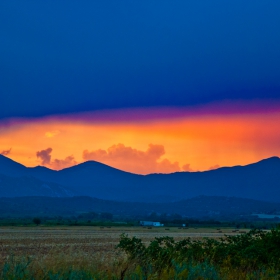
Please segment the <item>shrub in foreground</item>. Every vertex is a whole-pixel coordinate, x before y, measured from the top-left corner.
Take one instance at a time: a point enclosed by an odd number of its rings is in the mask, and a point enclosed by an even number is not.
[[[122,235],[119,243],[117,247],[126,252],[131,263],[139,264],[144,270],[149,267],[153,272],[161,274],[164,270],[168,270],[176,268],[176,264],[181,265],[185,263],[195,266],[207,263],[220,269],[225,267],[245,271],[251,271],[278,270],[280,266],[280,229],[274,229],[268,232],[258,230],[253,230],[244,234],[224,237],[217,240],[208,238],[201,240],[192,240],[189,238],[180,241],[176,241],[171,237],[157,237],[147,246],[139,239],[135,237],[130,238],[126,235]]]

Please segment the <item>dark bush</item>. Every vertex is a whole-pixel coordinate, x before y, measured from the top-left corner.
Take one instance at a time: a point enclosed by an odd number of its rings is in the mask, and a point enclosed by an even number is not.
[[[250,232],[233,236],[226,236],[217,240],[208,238],[201,240],[192,240],[189,238],[179,241],[175,241],[172,237],[164,237],[156,238],[146,247],[142,242],[142,240],[135,237],[130,238],[126,235],[122,235],[119,243],[117,247],[126,252],[130,260],[135,262],[143,267],[151,266],[156,271],[160,271],[172,267],[174,262],[178,264],[187,263],[191,263],[195,264],[202,263],[207,263],[214,265],[222,266],[225,262],[235,268],[259,270],[257,269],[274,269],[280,266],[280,229],[274,229],[268,232],[258,230],[251,230]]]

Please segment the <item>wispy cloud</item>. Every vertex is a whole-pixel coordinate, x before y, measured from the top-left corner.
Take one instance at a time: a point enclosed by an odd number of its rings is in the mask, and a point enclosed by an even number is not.
[[[12,149],[13,148],[11,148],[7,150],[3,150],[0,154],[6,156],[10,154]]]
[[[190,164],[186,164],[182,166],[182,170],[185,171],[191,172],[194,171],[190,166]]]
[[[76,165],[78,163],[74,160],[76,159],[71,155],[72,156],[68,156],[64,159],[55,159],[51,162],[50,167],[56,170],[59,170]]]
[[[220,168],[220,165],[216,164],[216,165],[209,167],[208,171],[209,170],[214,170]]]
[[[59,134],[61,132],[59,130],[55,130],[53,131],[47,131],[45,134],[46,137],[48,138],[52,138]]]

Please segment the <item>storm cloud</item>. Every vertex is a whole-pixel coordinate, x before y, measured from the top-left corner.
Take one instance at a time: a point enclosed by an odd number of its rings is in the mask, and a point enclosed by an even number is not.
[[[82,5],[77,1],[39,1],[33,2],[14,0],[1,2],[0,17],[0,26],[6,26],[0,30],[1,43],[0,48],[0,84],[1,102],[0,119],[15,117],[32,117],[119,108],[189,106],[224,100],[279,99],[280,79],[279,30],[280,26],[279,15],[280,1],[265,1],[261,0],[249,1],[240,0],[230,1],[218,0],[213,3],[207,0],[195,1],[179,0],[175,3],[170,1],[116,1],[108,5],[108,1],[86,1]]]

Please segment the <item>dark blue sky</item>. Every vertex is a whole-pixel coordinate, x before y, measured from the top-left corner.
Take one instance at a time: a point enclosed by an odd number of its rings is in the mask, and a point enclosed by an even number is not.
[[[227,99],[255,99],[280,98],[280,0],[259,0],[211,1],[207,0],[155,1],[70,1],[35,1],[9,0],[0,2],[0,118],[41,116],[113,108],[163,106],[180,106],[198,104]]]

